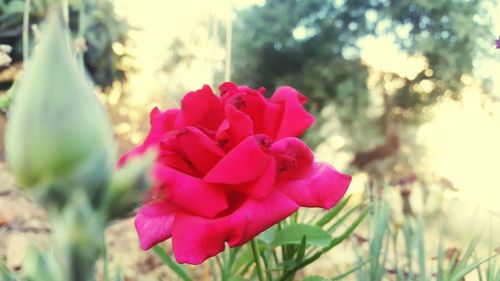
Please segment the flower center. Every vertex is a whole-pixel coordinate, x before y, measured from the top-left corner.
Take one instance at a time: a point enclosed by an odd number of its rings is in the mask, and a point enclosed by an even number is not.
[[[231,100],[231,104],[235,106],[238,110],[240,110],[246,107],[246,102],[243,98],[243,94],[242,96],[241,94],[236,96]]]
[[[277,166],[278,172],[282,172],[296,169],[298,167],[298,163],[296,159],[287,155],[281,155],[277,160]]]
[[[254,135],[254,137],[258,144],[262,147],[267,149],[271,147],[272,141],[272,139],[268,136],[264,134],[256,134],[258,135]]]

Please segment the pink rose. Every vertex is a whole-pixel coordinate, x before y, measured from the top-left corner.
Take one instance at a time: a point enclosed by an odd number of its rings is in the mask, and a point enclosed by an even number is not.
[[[155,182],[151,194],[151,200],[140,209],[136,217],[135,224],[141,247],[147,249],[167,239],[172,238],[174,255],[179,263],[198,264],[223,251],[226,241],[230,247],[242,245],[263,231],[294,213],[300,206],[330,208],[338,202],[347,190],[352,177],[341,173],[328,164],[315,162],[313,153],[306,144],[297,138],[314,122],[314,117],[303,108],[306,98],[292,87],[279,87],[269,100],[263,95],[264,89],[257,90],[227,82],[220,86],[221,97],[214,94],[209,86],[187,94],[182,100],[181,109],[173,109],[163,112],[156,108],[151,111],[151,129],[144,143],[124,155],[120,160],[120,165],[135,155],[139,155],[152,148],[157,150],[157,158],[153,171]]]

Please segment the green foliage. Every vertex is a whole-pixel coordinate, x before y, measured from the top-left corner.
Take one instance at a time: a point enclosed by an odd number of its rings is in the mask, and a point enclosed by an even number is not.
[[[261,85],[272,89],[283,83],[296,86],[311,98],[311,108],[319,110],[331,102],[337,103],[341,107],[347,107],[351,116],[358,109],[368,105],[368,91],[366,83],[369,67],[361,61],[358,39],[372,35],[392,35],[405,52],[425,56],[429,65],[413,79],[405,78],[404,85],[396,93],[393,102],[395,106],[405,109],[417,110],[421,105],[430,104],[447,89],[455,93],[463,86],[460,76],[471,73],[474,53],[477,45],[476,34],[484,29],[473,18],[481,13],[480,6],[481,1],[441,1],[436,5],[429,5],[430,1],[398,1],[391,4],[387,1],[340,1],[334,2],[321,0],[301,1],[291,1],[269,0],[264,5],[250,8],[239,13],[235,28],[235,65],[234,74],[237,82]],[[427,98],[411,88],[426,79],[433,81],[437,86]],[[425,69],[432,69],[433,75],[424,75]]]
[[[331,235],[320,227],[312,225],[302,224],[292,224],[278,231],[275,235],[275,237],[271,244],[275,247],[283,245],[300,245],[305,237],[306,239],[304,240],[306,245],[316,246],[320,246],[324,247],[330,244],[332,239]]]
[[[383,199],[375,198],[373,204],[373,211],[366,221],[368,234],[366,240],[367,244],[364,250],[362,245],[354,244],[354,249],[358,258],[358,267],[355,273],[356,280],[361,281],[371,280],[369,281],[385,280],[408,281],[425,281],[429,280],[452,281],[459,281],[474,271],[478,272],[479,276],[487,275],[490,281],[499,278],[495,274],[495,265],[498,254],[490,253],[487,257],[476,259],[476,250],[479,240],[479,236],[474,237],[465,248],[463,254],[459,254],[461,249],[452,248],[445,250],[443,233],[438,228],[439,245],[435,252],[435,260],[430,257],[426,244],[426,223],[422,217],[407,216],[402,226],[391,227],[389,205]],[[402,241],[398,238],[401,231],[403,235]],[[487,263],[486,271],[482,266]],[[400,250],[404,248],[404,253]]]
[[[18,279],[16,275],[8,270],[5,265],[1,262],[0,263],[0,281],[14,281]]]
[[[113,49],[113,44],[127,45],[127,32],[129,28],[128,23],[115,13],[113,2],[109,0],[82,0],[80,1],[70,1],[69,13],[70,27],[74,39],[85,38],[84,45],[76,48],[88,49],[84,54],[84,64],[94,83],[104,88],[108,88],[116,81],[125,81],[126,70],[123,65],[123,59],[128,55],[120,50]],[[0,43],[9,45],[13,47],[12,57],[14,63],[22,61],[23,44],[22,39],[23,15],[25,0],[0,0]],[[31,24],[40,25],[55,1],[51,0],[32,0],[29,18]],[[30,30],[30,50],[38,39],[34,33]]]
[[[408,215],[402,225],[391,225],[391,208],[379,193],[375,192],[368,196],[371,200],[370,205],[362,204],[348,208],[350,197],[346,197],[333,208],[319,216],[305,212],[291,217],[261,234],[253,242],[254,250],[247,245],[226,250],[223,254],[213,259],[211,264],[215,264],[212,270],[214,280],[296,280],[296,273],[350,237],[354,230],[363,222],[356,238],[352,240],[357,259],[357,263],[329,278],[314,275],[305,277],[301,280],[322,281],[344,280],[375,281],[389,280],[404,281],[426,281],[430,280],[451,281],[460,281],[476,271],[480,280],[495,281],[500,280],[500,270],[497,263],[497,253],[492,252],[485,258],[476,258],[476,250],[479,240],[478,235],[466,245],[463,254],[445,249],[441,230],[438,236],[441,240],[435,254],[428,254],[426,235],[430,229],[426,229],[426,222],[423,217]],[[168,266],[177,266],[163,249],[160,253],[156,252]],[[260,275],[253,265],[257,259],[261,264]],[[366,239],[362,239],[363,230],[367,232]],[[217,266],[221,270],[219,275],[216,271]]]
[[[429,118],[428,109],[443,98],[459,98],[466,76],[473,76],[473,63],[477,53],[486,40],[491,40],[486,21],[487,11],[481,10],[482,0],[468,1],[463,0],[457,1],[448,0],[436,1],[419,0],[387,1],[383,0],[363,1],[294,0],[290,1],[268,0],[264,4],[239,11],[234,25],[233,64],[233,78],[235,82],[257,87],[263,86],[271,90],[282,84],[291,85],[309,97],[308,107],[317,117],[317,125],[304,136],[310,145],[316,146],[333,134],[343,133],[348,140],[346,149],[356,153],[379,146],[393,133],[401,146],[406,145],[408,151],[400,152],[396,144],[388,155],[374,157],[371,161],[390,158],[380,171],[373,171],[355,163],[357,167],[367,170],[374,176],[386,175],[396,166],[405,167],[408,173],[413,172],[417,152],[415,148],[412,127]],[[415,76],[374,69],[361,59],[361,40],[378,37],[390,38],[399,46],[403,54],[421,58],[426,66],[416,70]],[[340,120],[341,128],[332,125],[334,119]],[[394,55],[381,51],[380,56]],[[423,89],[424,84],[431,87]]]
[[[214,280],[279,280],[283,281],[292,280],[298,271],[312,263],[350,237],[354,230],[358,227],[369,212],[370,206],[357,205],[346,211],[349,196],[337,204],[335,208],[327,212],[319,219],[310,216],[306,213],[296,213],[286,220],[260,234],[257,238],[243,246],[229,249],[217,257],[213,258],[217,263],[220,274],[215,273],[215,268],[212,273]],[[166,252],[158,247],[152,249],[176,275],[183,280],[190,280],[183,268],[173,262]],[[350,275],[364,264],[360,264],[335,278]],[[258,262],[259,266],[251,267]],[[242,278],[234,279],[238,276],[243,276]],[[250,275],[251,279],[245,279]]]
[[[189,276],[185,267],[182,265],[177,264],[170,256],[166,251],[159,246],[154,246],[153,249],[154,253],[159,257],[160,257],[164,264],[165,264],[180,278],[185,281],[189,281],[192,280]]]
[[[326,279],[320,276],[308,276],[304,278],[303,281],[326,281]]]

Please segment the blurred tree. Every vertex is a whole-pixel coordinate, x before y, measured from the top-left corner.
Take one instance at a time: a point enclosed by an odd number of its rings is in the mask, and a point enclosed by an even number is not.
[[[126,21],[118,16],[114,10],[113,0],[69,0],[69,23],[75,42],[75,47],[84,57],[84,64],[95,84],[105,89],[110,87],[116,81],[124,81],[126,70],[123,63],[123,58],[127,56],[124,50],[124,46],[127,42],[127,31],[129,27]],[[22,40],[23,26],[23,14],[25,7],[25,0],[0,0],[0,44],[10,45],[13,49],[10,54],[12,58],[12,65],[23,61],[23,44]],[[29,19],[30,27],[30,50],[34,46],[37,36],[38,25],[43,21],[53,0],[31,0]],[[3,90],[9,88],[12,81],[8,79],[0,85]]]
[[[305,136],[311,145],[318,145],[332,133],[331,126],[326,126],[335,116],[350,140],[349,145],[354,154],[351,164],[360,169],[385,176],[388,172],[401,173],[415,168],[411,155],[418,154],[411,145],[415,140],[415,127],[427,117],[428,108],[444,97],[459,98],[461,90],[472,75],[474,56],[479,47],[477,38],[488,34],[485,22],[487,17],[486,12],[481,9],[482,0],[372,0],[368,1],[352,0],[267,0],[263,5],[251,7],[238,12],[234,25],[233,62],[233,80],[238,83],[266,87],[269,91],[282,84],[291,84],[310,98],[308,105],[318,118],[317,128]],[[424,62],[422,67],[413,74],[405,74],[376,70],[361,59],[360,40],[368,36],[390,36],[403,52]],[[382,49],[379,56],[391,56]]]

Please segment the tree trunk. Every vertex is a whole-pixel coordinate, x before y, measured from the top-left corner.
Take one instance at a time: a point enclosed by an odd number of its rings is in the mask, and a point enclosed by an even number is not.
[[[371,163],[377,160],[381,160],[386,158],[390,156],[396,152],[399,148],[400,144],[400,140],[394,120],[391,120],[391,114],[392,106],[388,94],[384,92],[383,96],[384,100],[384,113],[381,118],[386,138],[384,143],[371,149],[355,153],[355,156],[351,163],[351,164],[361,170]]]
[[[391,134],[387,135],[385,143],[369,150],[357,152],[351,164],[355,166],[360,170],[362,169],[374,161],[383,159],[388,157],[394,153],[399,149],[400,142],[399,137],[396,132],[392,132]]]

